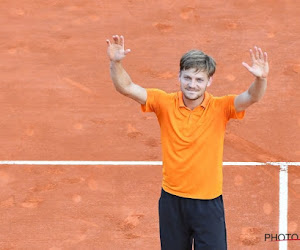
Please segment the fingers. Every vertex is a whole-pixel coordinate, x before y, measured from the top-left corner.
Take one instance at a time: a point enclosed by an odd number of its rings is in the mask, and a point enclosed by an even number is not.
[[[123,49],[125,54],[128,54],[131,50],[129,49],[125,50],[125,40],[123,35],[119,36],[117,35],[113,35],[112,38],[113,38],[114,44],[116,44],[122,46]],[[109,46],[111,45],[111,42],[107,39],[106,41]]]
[[[114,44],[116,44],[122,46],[124,50],[125,43],[124,42],[124,36],[120,35],[122,36],[117,35],[113,35],[112,38],[113,38]],[[111,45],[110,41],[107,39],[106,41],[108,45]]]
[[[113,40],[115,44],[119,44],[120,39],[118,35],[114,35],[113,38]]]
[[[109,47],[110,45],[111,47],[111,43],[109,39],[106,40],[106,41]]]
[[[242,65],[246,68],[247,68],[247,70],[251,72],[251,68],[247,63],[243,62],[242,61]]]
[[[254,47],[255,51],[255,58],[258,59],[259,59],[260,55],[259,54],[259,50],[256,46]]]
[[[121,34],[120,39],[120,44],[123,48],[124,50],[124,38]]]
[[[257,61],[259,59],[265,61],[263,62],[267,62],[267,53],[262,51],[262,49],[260,48],[255,47],[257,48],[256,57]]]
[[[255,57],[252,49],[250,49],[250,55],[253,63],[255,61]]]
[[[266,63],[267,59],[267,53],[262,51],[262,49],[256,46],[254,46],[254,53],[252,49],[250,49],[250,55],[253,62],[257,60],[264,60]]]
[[[263,56],[264,54],[264,61],[267,62],[268,61],[268,57],[267,52],[264,52]]]
[[[121,34],[121,36],[117,35],[115,35],[114,34],[113,39],[115,43],[116,44],[120,45],[124,47],[124,38]]]
[[[261,48],[258,48],[259,56],[260,59],[263,59],[264,58],[263,53]]]

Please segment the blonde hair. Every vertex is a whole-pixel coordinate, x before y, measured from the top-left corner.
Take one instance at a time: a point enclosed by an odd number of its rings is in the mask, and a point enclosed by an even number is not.
[[[196,72],[207,72],[208,76],[211,77],[215,73],[216,67],[216,63],[214,59],[203,52],[199,50],[191,50],[189,51],[183,55],[180,61],[180,74],[182,70],[187,70],[191,68],[194,68]]]

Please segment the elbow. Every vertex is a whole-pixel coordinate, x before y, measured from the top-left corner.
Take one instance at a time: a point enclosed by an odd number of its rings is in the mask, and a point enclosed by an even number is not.
[[[250,104],[253,104],[260,101],[262,98],[264,94],[265,93],[259,93],[257,94],[253,93],[249,93],[249,90],[248,92],[248,96]]]
[[[255,96],[251,96],[251,102],[252,104],[260,101],[263,97],[263,95],[257,95]]]
[[[255,97],[251,97],[250,101],[250,105],[251,105],[258,102],[260,99],[260,98]]]
[[[117,91],[118,92],[123,95],[126,96],[128,96],[130,93],[130,85],[131,83],[128,84],[124,86],[116,85],[115,84],[115,88]]]

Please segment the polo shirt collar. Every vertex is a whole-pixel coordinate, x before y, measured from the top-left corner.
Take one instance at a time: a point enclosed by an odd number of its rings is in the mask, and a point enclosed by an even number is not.
[[[209,93],[206,91],[205,90],[204,99],[200,105],[202,107],[205,109],[207,107],[210,97]],[[186,107],[183,101],[183,95],[182,91],[179,91],[178,98],[179,96],[179,107]]]

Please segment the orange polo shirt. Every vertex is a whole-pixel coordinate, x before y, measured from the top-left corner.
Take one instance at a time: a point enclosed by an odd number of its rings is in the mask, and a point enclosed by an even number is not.
[[[167,93],[158,89],[147,89],[147,99],[146,104],[141,106],[143,112],[155,112],[158,119],[161,131],[162,150],[163,158],[163,176],[162,187],[167,192],[182,197],[201,199],[212,199],[217,197],[222,194],[223,175],[222,170],[224,137],[226,125],[230,118],[243,119],[245,111],[239,112],[235,112],[234,101],[235,95],[231,95],[220,97],[215,97],[206,92],[202,104],[193,110],[191,110],[184,105],[183,99],[181,91],[174,93]]]

